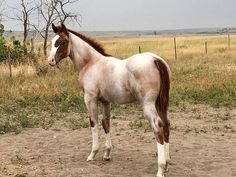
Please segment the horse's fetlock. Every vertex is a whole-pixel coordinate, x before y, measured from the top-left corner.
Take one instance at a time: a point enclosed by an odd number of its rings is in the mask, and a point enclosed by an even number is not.
[[[90,118],[92,117],[89,117],[90,125],[92,128],[95,127],[95,121]]]
[[[99,146],[95,146],[97,147],[93,147],[92,150],[95,154],[96,153],[99,151]]]
[[[161,161],[159,162],[158,163],[158,171],[157,176],[160,177],[164,177],[164,173],[166,168],[166,161]]]

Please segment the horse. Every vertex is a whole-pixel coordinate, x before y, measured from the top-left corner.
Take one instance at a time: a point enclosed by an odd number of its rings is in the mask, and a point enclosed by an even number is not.
[[[167,116],[169,98],[170,80],[170,68],[164,59],[152,53],[143,53],[134,55],[126,59],[118,59],[107,53],[102,45],[95,39],[69,29],[64,24],[56,25],[52,24],[52,28],[55,34],[51,42],[51,50],[48,59],[48,65],[55,66],[63,59],[69,57],[72,61],[75,67],[79,72],[79,84],[80,88],[84,93],[84,101],[88,111],[90,125],[92,133],[92,149],[86,161],[93,161],[99,149],[98,118],[98,114],[97,105],[99,101],[102,105],[103,111],[102,126],[105,132],[105,151],[103,159],[107,161],[111,159],[111,155],[112,145],[110,137],[110,115],[111,103],[123,104],[127,103],[136,102],[142,104],[144,115],[150,123],[157,144],[158,162],[158,166],[157,177],[163,177],[170,159],[169,150],[169,131],[170,123]]]

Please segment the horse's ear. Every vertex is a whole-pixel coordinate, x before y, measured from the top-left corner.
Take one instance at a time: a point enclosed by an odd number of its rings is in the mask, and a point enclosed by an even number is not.
[[[61,24],[61,28],[60,32],[65,32],[67,35],[68,31],[66,27],[62,22]]]
[[[54,32],[54,33],[58,33],[58,29],[54,24],[53,22],[52,24],[52,28]]]

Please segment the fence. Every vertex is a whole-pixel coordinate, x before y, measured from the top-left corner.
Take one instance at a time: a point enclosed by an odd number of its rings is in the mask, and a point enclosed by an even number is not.
[[[174,36],[173,39],[173,47],[174,59],[177,60],[178,58],[178,37]],[[206,39],[204,43],[204,40],[202,43],[203,49],[204,51],[202,52],[206,54],[204,55],[208,55],[209,45],[208,41]],[[231,35],[229,34],[227,34],[227,42],[225,42],[225,48],[226,48],[230,49],[231,47]],[[141,53],[142,53],[142,45],[139,45],[138,48],[138,52]]]
[[[105,48],[113,47],[110,50],[113,55],[119,58],[126,58],[135,53],[150,52],[150,51],[158,54],[166,58],[173,58],[177,60],[182,58],[182,54],[186,52],[190,53],[189,57],[192,55],[191,51],[193,47],[197,46],[198,53],[200,52],[202,55],[211,56],[208,54],[214,52],[214,48],[217,42],[220,43],[216,45],[221,47],[218,51],[223,51],[227,50],[234,51],[231,49],[236,49],[236,36],[231,34],[215,36],[176,36],[172,37],[166,36],[162,37],[155,36],[155,38],[139,38],[132,41],[129,39],[123,39],[123,41],[119,41],[117,42],[111,41],[111,45],[108,40],[106,47]],[[11,78],[13,77],[12,70],[12,61],[11,56],[9,51],[7,63],[8,64],[9,76]],[[216,38],[214,40],[211,38]],[[119,45],[114,45],[117,43]]]

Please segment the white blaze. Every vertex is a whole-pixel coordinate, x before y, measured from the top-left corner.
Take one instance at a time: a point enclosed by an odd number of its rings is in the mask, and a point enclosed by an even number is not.
[[[57,35],[52,39],[51,43],[52,47],[51,45],[51,50],[50,54],[48,58],[48,61],[51,62],[53,58],[54,60],[55,58],[54,59],[56,52],[58,48],[59,47],[55,47],[55,44],[57,40],[57,39],[61,36]]]

